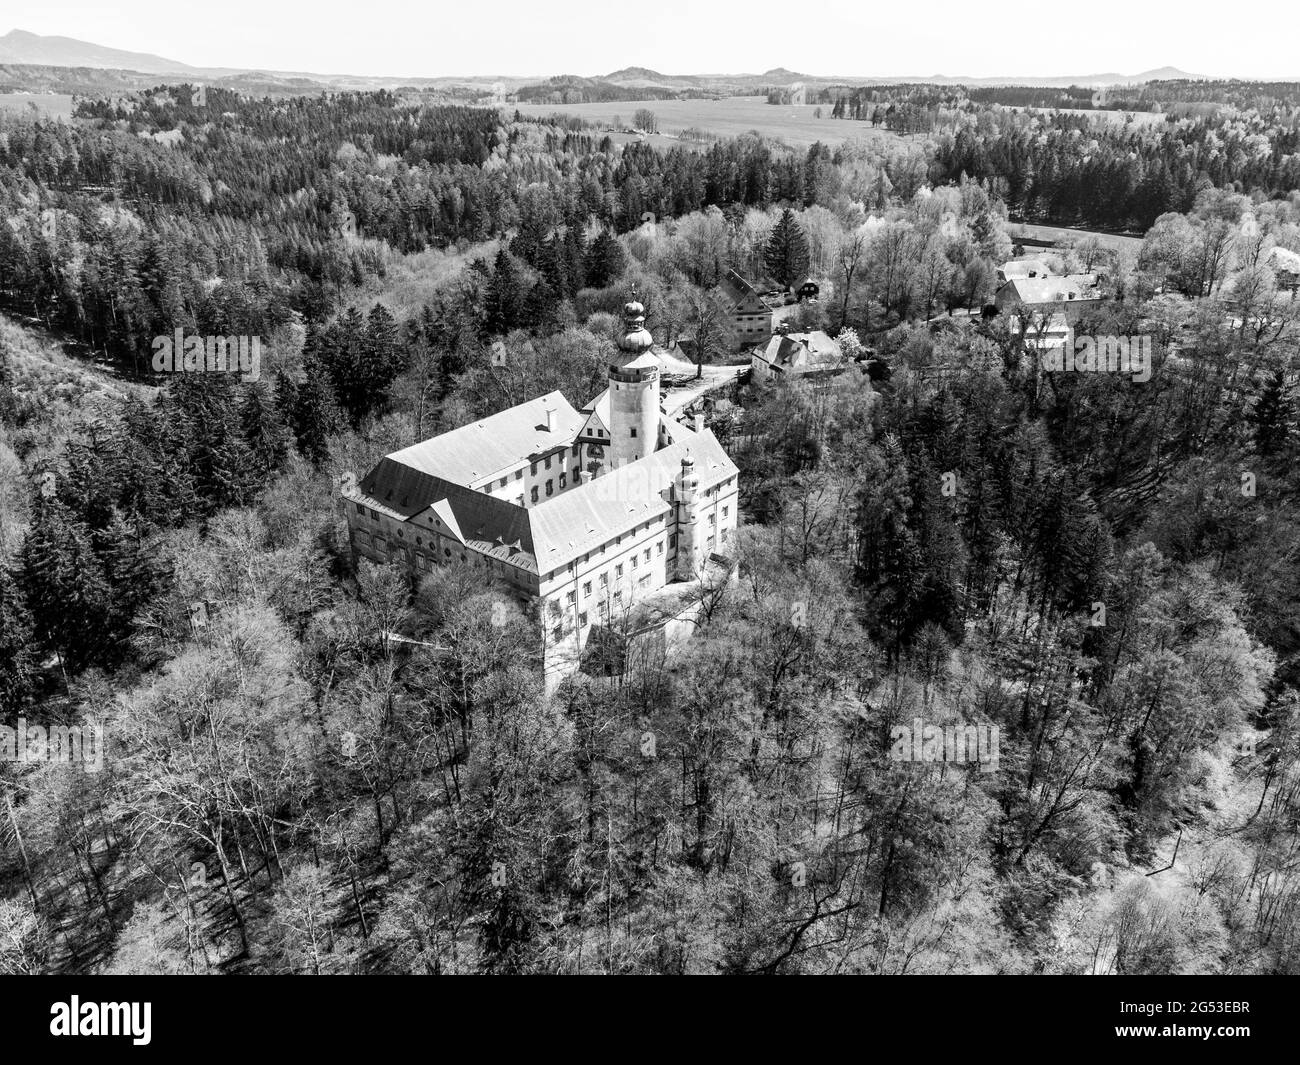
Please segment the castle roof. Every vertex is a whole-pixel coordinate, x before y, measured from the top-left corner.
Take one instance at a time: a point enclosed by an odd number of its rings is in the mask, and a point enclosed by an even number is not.
[[[504,470],[573,441],[586,420],[585,416],[573,408],[558,390],[465,426],[445,433],[391,454],[389,458],[407,467],[462,485],[475,485],[497,476]],[[547,411],[554,411],[553,428],[548,429]]]
[[[637,461],[615,469],[527,509],[408,464],[411,457],[428,464],[435,453],[430,449],[408,448],[383,458],[349,498],[407,521],[429,512],[445,531],[475,551],[544,575],[610,540],[672,511],[671,488],[684,458],[692,457],[701,490],[706,490],[739,472],[711,431],[696,432],[684,425],[673,423],[670,444]],[[531,409],[539,401],[519,406]]]

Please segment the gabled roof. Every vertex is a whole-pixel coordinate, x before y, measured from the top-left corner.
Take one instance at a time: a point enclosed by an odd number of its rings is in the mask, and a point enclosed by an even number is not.
[[[739,472],[711,432],[696,433],[679,425],[674,427],[677,441],[633,463],[617,468],[528,509],[539,573],[546,573],[640,524],[672,511],[671,490],[685,456],[693,457],[700,490],[704,490]]]
[[[714,290],[716,299],[728,313],[741,303],[753,303],[767,310],[767,306],[762,299],[761,291],[734,270],[729,270]]]
[[[611,418],[609,389],[607,388],[583,408],[584,421],[578,435],[594,437],[603,440],[609,440]],[[604,430],[605,437],[601,437],[594,431],[598,428]]]
[[[461,485],[473,485],[487,480],[533,456],[573,442],[586,417],[575,410],[558,390],[391,454],[388,459],[415,470]],[[547,429],[547,410],[555,411],[553,431]]]
[[[840,353],[838,346],[832,338],[822,330],[806,333],[794,333],[773,335],[766,345],[755,352],[758,357],[773,366],[788,370],[800,368],[813,363],[823,364],[839,360]]]
[[[1007,280],[1018,279],[1026,279],[1031,277],[1040,278],[1049,276],[1053,273],[1046,263],[1039,259],[1020,259],[1006,262],[1000,268],[1003,278]]]
[[[1010,279],[1006,284],[1023,304],[1036,304],[1101,298],[1096,289],[1096,276],[1091,274],[1077,274],[1058,277]]]

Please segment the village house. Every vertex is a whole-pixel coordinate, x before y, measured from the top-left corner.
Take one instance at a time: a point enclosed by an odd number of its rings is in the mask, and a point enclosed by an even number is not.
[[[753,344],[766,340],[773,332],[773,302],[781,302],[771,297],[769,286],[751,283],[733,270],[729,270],[712,292],[712,299],[726,321],[730,347],[734,350],[741,350]]]
[[[1300,288],[1300,254],[1284,247],[1276,246],[1269,250],[1266,260],[1267,265],[1274,271],[1278,290],[1289,290],[1294,300],[1297,289]]]
[[[783,323],[764,345],[755,348],[751,353],[751,373],[755,380],[773,381],[781,378],[818,374],[838,374],[845,369],[839,346],[825,331],[799,332],[785,332]]]
[[[1072,275],[1008,279],[997,291],[993,302],[1000,313],[1024,316],[1028,315],[1047,316],[1062,314],[1070,325],[1077,323],[1084,313],[1099,306],[1103,300],[1096,274],[1070,274]]]

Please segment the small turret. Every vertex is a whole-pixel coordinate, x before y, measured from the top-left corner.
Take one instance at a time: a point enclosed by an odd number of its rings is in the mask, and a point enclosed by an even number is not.
[[[699,549],[699,532],[697,491],[699,483],[692,456],[682,458],[681,468],[675,486],[677,541],[676,575],[678,580],[693,580],[697,577],[700,566]]]

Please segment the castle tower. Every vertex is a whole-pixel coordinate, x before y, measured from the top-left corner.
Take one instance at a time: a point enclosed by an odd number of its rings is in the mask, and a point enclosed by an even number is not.
[[[694,466],[694,459],[688,455],[682,459],[681,469],[675,484],[675,491],[677,546],[676,575],[678,580],[693,580],[697,578],[700,565],[699,505],[697,500],[698,478]]]
[[[624,334],[618,341],[619,353],[615,362],[610,365],[608,373],[610,408],[610,463],[612,467],[624,466],[654,452],[657,445],[660,410],[659,364],[652,351],[653,339],[644,324],[644,306],[634,300],[624,306]]]

